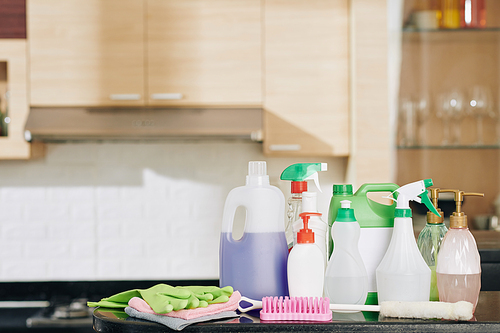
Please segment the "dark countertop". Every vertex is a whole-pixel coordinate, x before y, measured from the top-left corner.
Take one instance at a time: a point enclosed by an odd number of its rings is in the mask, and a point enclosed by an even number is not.
[[[378,318],[378,313],[334,314],[334,321],[327,323],[295,322],[260,322],[259,318],[245,315],[237,319],[224,322],[215,322],[191,325],[182,330],[188,332],[255,332],[259,331],[268,332],[343,332],[348,331],[357,332],[361,331],[378,332],[435,332],[439,331],[454,332],[500,332],[500,291],[482,291],[477,306],[475,316],[471,321],[459,322],[455,321],[437,320],[400,319],[392,318]],[[128,317],[124,311],[101,308],[97,308],[94,312],[94,329],[98,332],[140,332],[157,333],[171,331],[166,327],[159,324]]]

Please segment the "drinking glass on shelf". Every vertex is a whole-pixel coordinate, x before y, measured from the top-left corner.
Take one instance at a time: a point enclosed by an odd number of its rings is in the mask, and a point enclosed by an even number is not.
[[[423,146],[427,143],[426,136],[426,129],[425,124],[428,119],[430,113],[429,98],[427,93],[423,93],[419,95],[413,102],[415,112],[416,122],[417,127],[416,132],[417,135],[416,142],[418,145]]]
[[[463,95],[459,90],[455,89],[450,92],[442,94],[438,96],[437,111],[437,117],[443,120],[443,139],[441,143],[442,146],[455,145],[460,145],[461,131],[460,127],[463,114]]]
[[[408,98],[401,98],[399,105],[399,112],[398,119],[400,134],[400,146],[407,147],[415,145],[415,126],[414,122],[415,118],[415,107],[412,101]]]
[[[486,86],[476,85],[470,89],[469,94],[467,110],[468,114],[474,116],[476,119],[476,145],[483,145],[483,117],[487,116],[494,117],[493,109],[491,106],[491,95],[490,88]]]
[[[452,136],[451,145],[459,145],[461,140],[461,122],[464,112],[464,96],[462,92],[454,88],[450,93],[448,97],[448,101],[450,106],[451,113],[452,129]]]

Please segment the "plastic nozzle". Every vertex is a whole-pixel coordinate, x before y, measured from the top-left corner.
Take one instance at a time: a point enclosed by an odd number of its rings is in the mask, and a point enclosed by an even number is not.
[[[305,212],[298,215],[303,219],[303,222],[304,228],[299,230],[297,234],[297,243],[301,244],[308,243],[314,243],[314,232],[310,229],[308,227],[308,223],[311,216],[320,216],[323,214],[319,213],[309,212]]]
[[[433,186],[433,182],[432,179],[426,179],[422,180],[424,181],[424,186],[427,188],[431,186]]]
[[[342,200],[341,202],[340,200],[341,206],[341,208],[350,208],[351,202],[352,201],[346,200]]]

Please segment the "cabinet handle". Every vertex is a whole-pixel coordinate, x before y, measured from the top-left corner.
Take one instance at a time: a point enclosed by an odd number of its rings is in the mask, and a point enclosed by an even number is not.
[[[269,150],[272,151],[297,151],[301,150],[301,145],[297,144],[277,144],[273,145],[269,145]]]
[[[111,94],[110,97],[111,100],[139,100],[141,96],[140,94]]]
[[[156,94],[151,94],[151,99],[156,100],[179,100],[183,98],[183,94],[179,93],[154,93]]]

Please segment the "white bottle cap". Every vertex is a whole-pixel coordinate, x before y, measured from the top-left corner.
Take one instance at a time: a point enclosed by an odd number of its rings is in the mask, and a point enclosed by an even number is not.
[[[351,201],[347,200],[342,200],[341,202],[340,200],[341,206],[341,208],[350,208]]]
[[[303,192],[302,195],[302,212],[317,212],[317,193],[315,192]]]
[[[248,165],[248,174],[246,178],[246,184],[256,186],[269,185],[269,177],[267,173],[266,161],[250,161]]]

